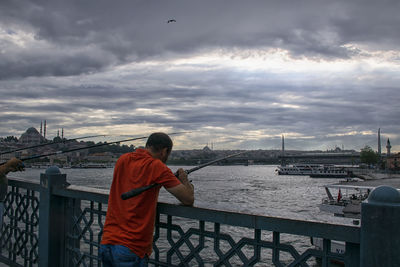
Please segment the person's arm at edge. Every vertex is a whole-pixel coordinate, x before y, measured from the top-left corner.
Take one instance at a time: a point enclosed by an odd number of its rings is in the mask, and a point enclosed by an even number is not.
[[[20,171],[24,170],[24,168],[21,160],[20,160],[16,158],[12,158],[4,164],[0,166],[0,173],[1,175],[5,175],[10,172]]]
[[[8,180],[6,176],[9,172],[21,171],[25,169],[24,168],[22,163],[23,162],[18,159],[14,157],[14,158],[11,159],[4,164],[0,166],[0,184],[4,184],[6,185],[8,184]]]
[[[167,188],[165,189],[173,195],[183,204],[188,206],[192,206],[194,202],[194,188],[192,184],[189,181],[187,177],[187,173],[181,168],[179,169],[178,170],[178,179],[180,180],[181,184],[178,185],[173,187]]]

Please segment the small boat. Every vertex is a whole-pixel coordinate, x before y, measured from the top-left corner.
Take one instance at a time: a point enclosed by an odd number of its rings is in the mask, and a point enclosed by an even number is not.
[[[355,225],[359,225],[360,221],[361,213],[361,202],[368,198],[369,194],[374,188],[369,186],[360,186],[336,184],[330,185],[324,185],[327,196],[322,199],[322,202],[319,206],[320,211],[332,213],[335,216],[339,216],[343,217],[354,218],[353,223]],[[335,240],[331,240],[331,251],[341,254],[345,254],[345,242]],[[323,250],[323,238],[311,237],[311,244],[315,246],[315,248],[319,250]],[[337,197],[333,196],[332,192],[337,192]],[[335,262],[338,264],[343,265],[343,262]]]
[[[333,184],[331,185],[326,185],[324,186],[327,196],[328,197],[323,198],[322,202],[319,206],[320,211],[332,213],[336,216],[355,218],[360,219],[361,202],[368,198],[369,194],[374,188],[369,186],[357,186],[351,185]],[[337,197],[333,197],[332,191],[337,191]]]
[[[331,240],[331,253],[345,254],[346,243],[342,241],[332,240]],[[311,237],[310,240],[311,245],[312,245],[318,250],[324,251],[323,250],[323,238],[315,237]],[[339,260],[330,260],[328,266],[345,266],[344,262],[343,262]],[[317,266],[321,266],[322,264],[321,258],[317,258]]]
[[[361,203],[368,198],[369,195],[379,184],[372,186],[341,184],[333,184],[329,185],[325,185],[324,187],[328,197],[323,198],[321,204],[319,205],[320,211],[333,213],[334,215],[353,219],[352,223],[355,225],[360,225],[361,215]],[[345,254],[345,242],[333,240],[331,240],[331,251],[341,254]],[[323,250],[323,238],[311,237],[311,244],[315,246],[316,249]],[[333,197],[332,192],[337,192],[337,197]],[[349,180],[345,182],[352,183],[355,179]],[[357,181],[354,181],[354,183],[361,183]],[[368,184],[372,183],[361,182]]]

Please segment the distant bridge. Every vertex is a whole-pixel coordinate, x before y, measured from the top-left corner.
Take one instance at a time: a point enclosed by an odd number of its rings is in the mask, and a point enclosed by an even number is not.
[[[250,152],[239,156],[226,159],[218,163],[218,165],[230,165],[263,164],[280,164],[283,160],[287,163],[314,163],[337,164],[360,164],[360,152],[332,153],[327,152],[325,153],[298,153],[288,152],[284,155],[274,155],[269,157],[264,155],[254,154]],[[193,165],[199,165],[226,155],[219,155],[214,157],[206,158],[190,158],[186,159],[181,162],[175,160],[174,163],[186,164]]]
[[[356,164],[360,163],[360,152],[353,152],[349,153],[315,153],[293,154],[287,154],[278,156],[279,160],[283,160],[286,162],[295,162],[320,163],[343,164]]]

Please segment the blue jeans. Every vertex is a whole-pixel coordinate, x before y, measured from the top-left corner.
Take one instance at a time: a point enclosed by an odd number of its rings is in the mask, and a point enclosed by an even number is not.
[[[147,258],[141,258],[134,253],[128,248],[124,246],[120,245],[100,245],[99,255],[103,263],[104,267],[148,267],[148,262]]]

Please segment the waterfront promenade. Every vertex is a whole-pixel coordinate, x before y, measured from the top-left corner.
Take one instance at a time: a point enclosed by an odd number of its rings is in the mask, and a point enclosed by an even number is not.
[[[154,250],[150,260],[150,266],[315,266],[317,257],[323,266],[329,266],[330,260],[343,261],[347,266],[380,266],[370,264],[378,262],[388,266],[396,266],[400,261],[398,253],[399,231],[396,226],[399,221],[399,195],[394,195],[389,200],[381,199],[379,193],[374,202],[365,203],[368,216],[364,218],[361,226],[334,224],[231,212],[161,203],[158,206],[155,235]],[[39,183],[21,179],[11,179],[6,204],[5,224],[2,229],[0,262],[16,266],[101,266],[98,257],[98,248],[107,207],[108,190],[96,189],[68,184],[66,175],[60,173],[58,169],[52,167],[42,174]],[[297,239],[308,239],[312,237],[319,237],[324,239],[323,250],[316,250],[310,243],[308,247],[296,246]],[[331,240],[343,241],[346,245],[345,254],[331,251]],[[378,223],[371,214],[382,213]],[[380,227],[383,219],[385,227]]]

